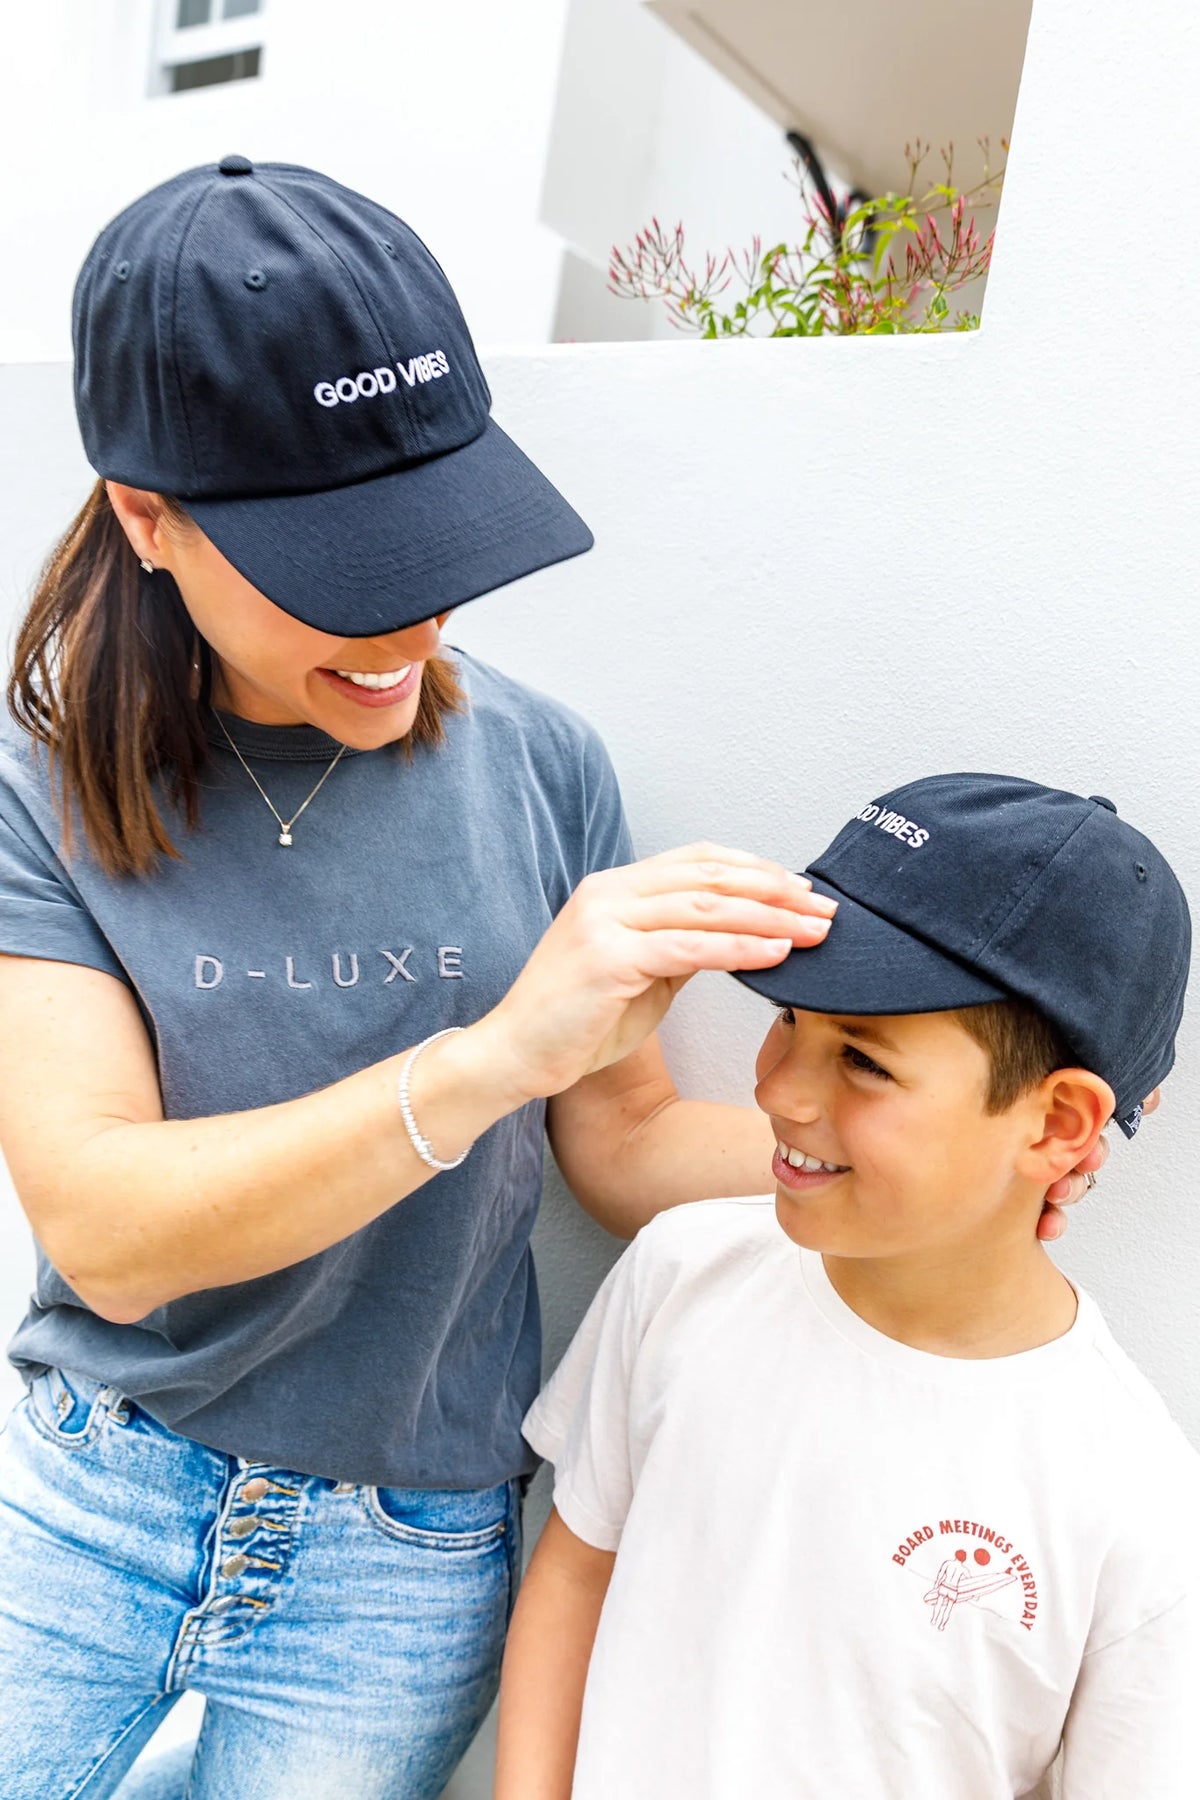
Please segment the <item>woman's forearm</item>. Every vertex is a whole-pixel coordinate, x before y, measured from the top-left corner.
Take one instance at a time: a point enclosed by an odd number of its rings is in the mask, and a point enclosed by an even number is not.
[[[248,1280],[300,1261],[340,1241],[422,1186],[435,1173],[412,1149],[396,1092],[406,1050],[325,1088],[282,1104],[192,1120],[112,1123],[92,1132],[60,1170],[61,1202],[41,1205],[40,1235],[49,1258],[86,1302],[105,1316],[127,1322],[182,1294]],[[484,1021],[425,1048],[411,1070],[410,1100],[418,1126],[440,1160],[449,1161],[524,1100]]]
[[[587,1671],[600,1615],[615,1557],[582,1543],[553,1510],[522,1585],[508,1637],[501,1686],[495,1800],[570,1800]]]
[[[639,1088],[632,1089],[629,1106],[569,1094],[552,1102],[552,1146],[565,1180],[583,1208],[616,1238],[633,1238],[656,1214],[689,1201],[711,1201],[729,1193],[774,1193],[775,1178],[770,1169],[776,1143],[767,1117],[755,1107],[734,1107],[709,1100],[681,1100],[668,1083],[665,1096],[652,1105],[639,1105]]]
[[[621,1178],[626,1216],[631,1208],[646,1215],[638,1218],[635,1228],[666,1207],[703,1199],[774,1192],[775,1181],[770,1169],[776,1143],[768,1117],[757,1108],[679,1098],[632,1135],[624,1150]]]

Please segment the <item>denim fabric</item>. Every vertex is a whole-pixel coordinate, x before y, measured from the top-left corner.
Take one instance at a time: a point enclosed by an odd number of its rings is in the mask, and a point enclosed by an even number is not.
[[[343,1800],[435,1800],[491,1706],[521,1563],[520,1483],[463,1491],[367,1487],[304,1475],[220,1454],[172,1433],[110,1387],[52,1370],[36,1378],[0,1434],[0,1794],[6,1800],[157,1796],[159,1800]],[[185,1688],[206,1695],[206,1717],[194,1757],[121,1785],[139,1751]]]

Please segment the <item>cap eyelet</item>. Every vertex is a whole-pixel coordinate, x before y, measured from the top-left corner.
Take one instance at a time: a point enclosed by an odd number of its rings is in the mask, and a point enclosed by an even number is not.
[[[113,271],[116,279],[123,282],[127,280],[131,271],[131,264],[128,260],[123,260],[116,264]]]
[[[261,270],[252,269],[244,276],[244,283],[247,288],[258,291],[265,288],[267,284],[267,278]]]
[[[1135,864],[1136,879],[1140,882],[1144,882],[1148,880],[1148,871],[1144,864],[1139,863]]]
[[[392,241],[387,239],[380,239],[379,242],[381,248],[390,256],[395,256],[395,250]]]

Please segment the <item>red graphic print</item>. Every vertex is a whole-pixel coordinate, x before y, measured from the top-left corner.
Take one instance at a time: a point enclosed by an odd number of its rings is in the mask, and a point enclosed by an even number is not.
[[[925,1582],[924,1604],[930,1608],[930,1623],[938,1632],[945,1632],[954,1613],[964,1605],[982,1609],[1032,1632],[1036,1622],[1039,1600],[1037,1584],[1028,1561],[1004,1534],[972,1520],[945,1518],[934,1524],[920,1525],[898,1545],[892,1557],[894,1564],[917,1575]]]
[[[933,1608],[931,1622],[939,1630],[944,1631],[955,1606],[965,1601],[976,1601],[984,1595],[1016,1582],[1018,1578],[1011,1565],[1002,1571],[973,1576],[968,1573],[967,1551],[961,1548],[941,1564],[934,1585],[924,1596],[925,1603]],[[991,1559],[989,1551],[979,1549],[974,1552],[974,1562],[985,1568]]]

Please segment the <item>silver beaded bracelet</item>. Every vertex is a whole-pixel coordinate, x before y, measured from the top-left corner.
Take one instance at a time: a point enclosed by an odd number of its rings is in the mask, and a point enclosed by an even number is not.
[[[398,1079],[398,1098],[403,1118],[412,1146],[425,1164],[438,1171],[451,1170],[461,1165],[469,1152],[471,1146],[453,1161],[445,1162],[436,1158],[429,1142],[418,1130],[412,1110],[409,1093],[410,1072],[417,1056],[431,1043],[466,1028],[452,1027],[435,1033],[414,1047],[405,1059]]]

